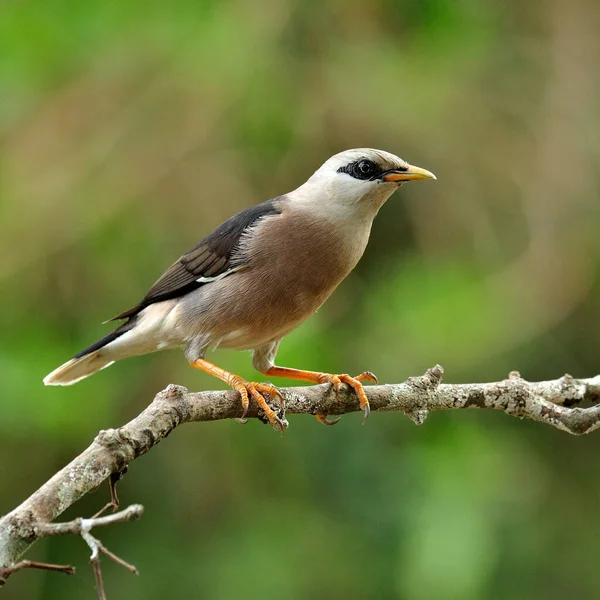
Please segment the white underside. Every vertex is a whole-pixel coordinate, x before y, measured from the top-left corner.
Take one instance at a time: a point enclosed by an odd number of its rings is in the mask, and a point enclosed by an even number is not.
[[[176,305],[176,301],[167,301],[149,306],[141,312],[134,327],[102,348],[80,358],[71,359],[46,376],[43,381],[45,385],[72,385],[98,371],[108,367],[118,360],[132,356],[154,352],[161,349],[182,347],[186,343],[177,333],[176,320],[177,316],[173,310]]]

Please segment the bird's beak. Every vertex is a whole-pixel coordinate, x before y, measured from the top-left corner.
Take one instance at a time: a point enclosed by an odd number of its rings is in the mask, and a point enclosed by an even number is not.
[[[388,182],[400,182],[429,179],[436,180],[436,176],[431,172],[425,169],[416,166],[408,165],[407,170],[403,171],[397,170],[393,170],[386,173],[383,177],[383,181]]]

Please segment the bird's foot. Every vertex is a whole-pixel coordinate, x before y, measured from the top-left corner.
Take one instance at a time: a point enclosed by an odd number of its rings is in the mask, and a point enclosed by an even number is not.
[[[378,383],[378,379],[373,373],[366,371],[355,377],[345,374],[335,374],[319,373],[316,379],[316,383],[331,383],[336,393],[340,390],[342,384],[346,384],[354,389],[359,399],[360,407],[364,414],[363,425],[369,417],[370,411],[370,406],[369,401],[364,390],[363,381],[370,381],[374,383]],[[316,417],[318,421],[326,425],[335,425],[340,419],[329,420],[325,414],[317,414]]]
[[[249,382],[238,376],[233,376],[229,382],[233,389],[240,393],[243,411],[242,417],[237,419],[241,423],[247,422],[246,416],[249,406],[249,399],[251,396],[258,405],[264,412],[270,424],[283,433],[287,427],[287,422],[279,417],[267,403],[263,394],[265,394],[273,398],[278,398],[281,406],[285,403],[282,394],[276,387],[269,383],[261,383]]]
[[[203,358],[199,358],[189,363],[193,367],[199,369],[212,375],[227,383],[240,394],[243,410],[242,417],[237,421],[246,422],[244,418],[247,413],[249,405],[249,398],[252,397],[261,409],[262,408],[270,424],[283,433],[288,425],[286,420],[278,416],[270,407],[262,394],[266,394],[274,398],[278,397],[282,406],[284,402],[283,397],[277,388],[271,384],[267,383],[257,383],[249,382],[236,375],[217,366]]]
[[[346,384],[354,389],[359,399],[361,408],[364,412],[363,424],[368,417],[370,412],[369,402],[361,382],[366,381],[379,382],[373,373],[366,371],[355,377],[345,374],[331,374],[285,367],[273,366],[262,372],[266,375],[316,383],[331,383],[334,387],[335,391],[338,392],[342,384]],[[320,422],[329,425],[335,424],[339,419],[330,421],[325,414],[315,415]]]

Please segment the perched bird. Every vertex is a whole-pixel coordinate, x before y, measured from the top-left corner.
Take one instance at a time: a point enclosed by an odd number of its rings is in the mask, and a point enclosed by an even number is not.
[[[395,155],[379,150],[364,148],[344,151],[331,157],[303,184],[293,191],[244,210],[227,220],[169,267],[137,305],[110,320],[125,320],[119,327],[81,352],[45,377],[45,385],[70,385],[122,359],[163,349],[183,347],[190,365],[218,377],[240,393],[243,419],[252,396],[272,424],[283,428],[282,422],[265,401],[263,394],[282,398],[272,384],[250,382],[217,366],[205,358],[207,350],[219,348],[253,350],[253,366],[265,375],[318,383],[347,384],[355,390],[366,419],[370,405],[361,381],[377,379],[369,372],[353,377],[276,366],[274,361],[281,339],[315,312],[356,265],[365,250],[374,218],[387,199],[405,182],[436,178],[431,172],[411,165]],[[319,420],[327,422],[326,415],[318,415]]]

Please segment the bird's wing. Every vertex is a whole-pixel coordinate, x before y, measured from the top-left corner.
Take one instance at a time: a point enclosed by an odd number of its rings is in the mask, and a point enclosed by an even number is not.
[[[133,317],[150,304],[182,296],[201,286],[226,276],[231,273],[243,268],[244,264],[231,265],[232,256],[237,247],[244,232],[262,218],[280,213],[281,196],[244,210],[226,221],[168,268],[165,272],[154,284],[140,303],[114,317],[111,321]]]

